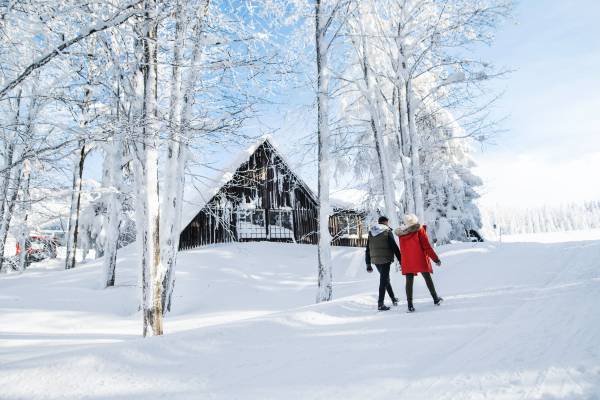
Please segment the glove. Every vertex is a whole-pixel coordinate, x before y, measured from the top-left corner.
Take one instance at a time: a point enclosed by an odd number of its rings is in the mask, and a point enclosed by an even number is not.
[[[367,272],[371,273],[372,271],[373,273],[373,270],[371,266],[372,265],[367,265]]]

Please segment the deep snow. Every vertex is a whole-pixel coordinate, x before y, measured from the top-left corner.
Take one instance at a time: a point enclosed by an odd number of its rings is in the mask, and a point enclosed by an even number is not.
[[[436,287],[445,300],[441,307],[433,306],[422,278],[415,280],[415,314],[405,314],[406,302],[386,313],[376,313],[377,273],[366,274],[363,249],[332,247],[334,301],[316,304],[316,246],[270,243],[215,245],[179,253],[173,312],[165,320],[165,336],[141,339],[141,316],[137,311],[135,244],[119,251],[116,287],[100,291],[102,259],[88,262],[65,272],[60,261],[38,263],[21,275],[0,275],[0,399],[106,399],[110,398],[239,399],[363,399],[368,398],[505,399],[600,399],[600,320],[597,306],[600,295],[600,240],[550,243],[459,243],[435,248],[443,263],[433,276]],[[397,296],[404,299],[403,276],[392,273],[392,283]]]

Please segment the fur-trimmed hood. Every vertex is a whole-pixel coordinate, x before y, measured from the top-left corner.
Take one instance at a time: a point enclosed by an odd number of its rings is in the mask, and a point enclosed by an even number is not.
[[[415,223],[417,224],[413,224],[395,229],[394,232],[397,236],[401,237],[416,232],[417,232],[424,226],[420,223]]]

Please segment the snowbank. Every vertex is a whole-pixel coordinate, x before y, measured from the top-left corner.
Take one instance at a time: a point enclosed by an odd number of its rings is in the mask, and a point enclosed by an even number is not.
[[[316,246],[270,243],[213,245],[180,253],[172,314],[165,319],[165,336],[141,339],[141,316],[137,311],[135,245],[119,250],[116,287],[100,291],[101,260],[91,261],[72,270],[62,271],[60,262],[44,261],[22,274],[0,276],[0,399],[113,399],[200,399],[298,399],[433,398],[437,399],[594,398],[600,391],[600,315],[596,309],[600,295],[600,241],[557,243],[460,243],[435,248],[443,262],[433,275],[437,291],[446,300],[441,307],[434,307],[421,277],[415,281],[415,314],[405,314],[406,302],[386,313],[376,313],[377,273],[366,274],[363,249],[334,247],[332,251],[334,301],[314,305],[316,290]],[[392,284],[397,295],[403,299],[403,276],[392,273]]]

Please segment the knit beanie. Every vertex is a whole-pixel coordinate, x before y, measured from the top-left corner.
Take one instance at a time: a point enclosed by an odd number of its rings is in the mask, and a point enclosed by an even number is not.
[[[416,215],[412,214],[407,214],[409,215],[405,215],[405,219],[407,224],[409,225],[413,225],[418,223],[418,218]]]

